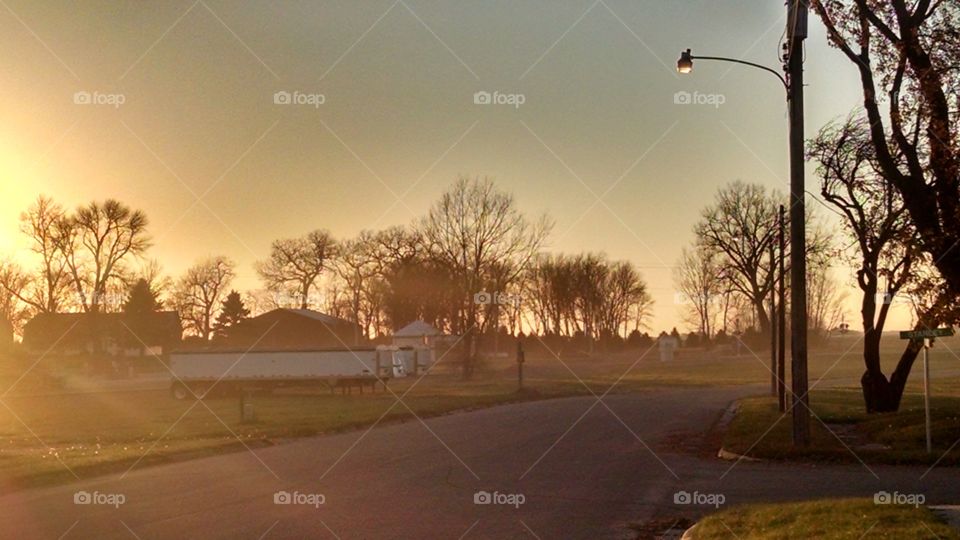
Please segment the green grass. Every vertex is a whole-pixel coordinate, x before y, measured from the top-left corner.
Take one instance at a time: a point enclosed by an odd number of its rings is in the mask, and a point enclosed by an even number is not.
[[[749,505],[735,507],[710,515],[699,522],[695,530],[695,539],[702,540],[737,538],[745,540],[771,540],[805,538],[815,538],[823,540],[845,539],[854,540],[862,538],[879,539],[959,539],[960,534],[942,522],[927,508],[897,505],[877,505],[870,499],[825,499],[798,503]]]
[[[92,394],[61,394],[64,374],[82,369],[82,363],[49,357],[38,359],[0,357],[0,479],[0,490],[73,479],[70,469],[81,477],[186,458],[242,449],[241,441],[251,447],[278,444],[288,439],[370,426],[383,415],[382,423],[413,419],[412,413],[401,403],[388,411],[395,401],[391,394],[332,396],[324,392],[256,396],[257,422],[241,424],[237,399],[210,399],[200,404],[174,401],[163,391],[141,392],[104,392]],[[572,351],[528,351],[525,370],[527,393],[516,394],[516,365],[510,358],[487,362],[471,382],[462,382],[446,360],[403,399],[420,418],[523,400],[603,393],[612,388],[613,393],[678,385],[695,386],[767,384],[770,376],[766,366],[769,353],[744,351],[739,358],[722,351],[682,350],[674,363],[660,363],[655,350],[590,355]],[[823,375],[855,383],[862,369],[856,352],[857,336],[843,336],[811,354],[810,370],[813,380]],[[407,391],[413,380],[394,380],[389,387],[399,395]],[[29,367],[29,374],[7,391]]]
[[[960,448],[953,446],[960,437],[960,378],[949,378],[932,385],[931,409],[933,452],[928,455],[926,448],[923,397],[916,385],[911,385],[904,396],[900,411],[894,413],[866,414],[860,388],[844,388],[811,392],[810,400],[813,413],[810,448],[794,449],[792,445],[790,415],[779,413],[775,400],[768,397],[748,398],[739,402],[739,410],[724,435],[723,447],[732,452],[765,459],[821,459],[846,462],[861,459],[867,462],[925,464],[960,465]]]

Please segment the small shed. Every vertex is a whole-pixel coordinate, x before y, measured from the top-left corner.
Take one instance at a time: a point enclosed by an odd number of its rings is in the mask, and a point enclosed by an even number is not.
[[[392,337],[392,344],[397,347],[414,349],[417,359],[417,365],[428,370],[436,361],[436,348],[445,336],[441,331],[422,320],[417,320],[396,331]]]
[[[392,337],[392,344],[399,347],[434,348],[437,340],[443,336],[442,332],[423,320],[416,320],[403,327],[395,332]]]

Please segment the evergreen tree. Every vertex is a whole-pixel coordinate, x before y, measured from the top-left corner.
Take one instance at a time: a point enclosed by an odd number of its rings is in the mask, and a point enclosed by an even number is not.
[[[220,338],[226,337],[227,329],[239,323],[244,320],[250,315],[250,311],[245,306],[239,293],[232,289],[224,301],[221,304],[221,309],[215,320],[214,329],[214,333],[215,337]]]
[[[123,311],[128,314],[132,314],[153,313],[161,308],[161,303],[159,299],[159,293],[151,289],[150,285],[145,279],[141,278],[134,283],[129,292],[126,300],[123,306]]]
[[[121,334],[119,341],[129,346],[139,348],[142,356],[146,350],[145,345],[156,345],[164,330],[155,326],[155,321],[153,314],[161,308],[158,292],[153,290],[145,279],[138,279],[130,289],[126,300],[123,306],[124,318],[128,331]]]

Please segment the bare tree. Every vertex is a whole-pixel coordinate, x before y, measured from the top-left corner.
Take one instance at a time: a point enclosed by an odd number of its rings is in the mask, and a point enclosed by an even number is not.
[[[471,179],[462,176],[432,207],[420,227],[432,258],[449,270],[459,289],[461,300],[459,308],[459,329],[464,334],[465,351],[463,362],[463,377],[472,377],[476,360],[477,335],[483,334],[489,321],[482,319],[477,296],[490,281],[495,268],[505,262],[511,262],[512,274],[501,278],[501,282],[512,282],[525,269],[542,244],[552,226],[547,219],[532,223],[521,213],[511,195],[498,189],[491,179]]]
[[[840,284],[831,274],[832,268],[826,265],[810,265],[807,277],[807,286],[809,322],[810,330],[820,337],[826,337],[836,326],[840,321],[843,315],[843,303],[847,296],[840,288]]]
[[[846,56],[857,71],[861,82],[865,117],[864,127],[872,147],[878,173],[897,190],[913,224],[920,244],[944,279],[953,298],[960,294],[960,223],[960,137],[955,125],[960,110],[960,98],[956,90],[960,84],[960,38],[956,29],[960,26],[960,3],[934,0],[871,2],[864,0],[815,0],[811,4],[826,27],[829,41]]]
[[[33,305],[23,301],[23,297],[29,297],[29,291],[34,277],[23,271],[21,267],[15,263],[7,261],[0,264],[0,319],[9,323],[15,334],[20,334],[23,326],[36,310]]]
[[[674,275],[674,279],[678,292],[678,301],[696,326],[697,331],[708,341],[716,331],[716,322],[721,310],[724,287],[718,253],[701,247],[692,249],[684,249]]]
[[[736,181],[722,188],[717,193],[715,203],[703,210],[701,219],[694,227],[698,247],[718,254],[722,275],[731,292],[731,300],[738,296],[748,301],[754,312],[748,317],[742,308],[737,311],[740,322],[744,324],[749,317],[762,335],[770,335],[769,297],[773,291],[773,276],[775,269],[770,258],[778,227],[778,207],[787,204],[786,198],[779,193],[768,193],[763,186]],[[829,264],[833,240],[832,235],[812,207],[806,213],[807,242],[805,248],[809,267]]]
[[[767,333],[771,325],[765,302],[771,291],[771,267],[768,255],[770,247],[775,240],[777,212],[782,197],[768,194],[762,186],[738,181],[721,188],[717,193],[715,203],[703,210],[701,221],[695,226],[698,248],[717,253],[722,259],[722,264],[730,270],[725,274],[732,288],[749,300],[753,307],[761,333]]]
[[[343,241],[337,251],[334,267],[343,284],[348,297],[348,318],[356,322],[354,344],[359,344],[362,332],[369,332],[373,324],[375,310],[370,304],[371,291],[381,270],[381,261],[378,256],[378,245],[374,233],[367,231],[361,231],[357,238]]]
[[[41,260],[28,293],[9,291],[36,311],[45,312],[56,312],[60,310],[68,284],[68,273],[65,256],[57,247],[57,232],[59,223],[66,218],[63,208],[49,197],[39,196],[33,205],[20,215],[20,231],[30,239],[30,248]]]
[[[821,178],[821,193],[826,202],[835,207],[844,218],[844,228],[856,249],[850,261],[856,272],[857,283],[862,292],[861,315],[864,332],[863,353],[866,370],[861,380],[868,413],[898,410],[904,388],[915,358],[915,353],[903,355],[889,381],[884,374],[880,362],[880,341],[893,300],[910,282],[920,248],[914,240],[915,232],[902,199],[892,184],[886,181],[874,148],[870,141],[869,128],[864,121],[851,118],[842,124],[825,126],[811,145],[811,155],[819,162],[818,173]]]
[[[187,328],[205,340],[210,338],[214,329],[214,316],[225,296],[229,286],[235,276],[235,264],[225,256],[215,256],[199,262],[190,267],[176,283],[173,296],[173,304]]]
[[[116,200],[109,199],[102,203],[93,202],[79,208],[70,216],[57,220],[55,244],[64,258],[70,278],[78,296],[79,304],[85,312],[98,313],[111,285],[117,282],[124,282],[127,258],[142,255],[150,245],[147,229],[148,221],[145,213],[133,209]]]
[[[279,293],[293,290],[298,298],[300,308],[307,309],[311,304],[310,295],[323,271],[328,268],[330,259],[336,244],[334,240],[328,232],[323,230],[315,230],[300,238],[275,240],[272,245],[269,259],[256,263],[256,269],[267,289]]]

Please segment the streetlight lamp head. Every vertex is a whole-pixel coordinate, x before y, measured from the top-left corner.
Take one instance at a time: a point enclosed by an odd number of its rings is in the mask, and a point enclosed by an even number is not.
[[[682,74],[686,74],[691,72],[693,68],[693,58],[691,53],[691,49],[687,49],[687,50],[681,53],[681,56],[677,63],[677,71]]]

